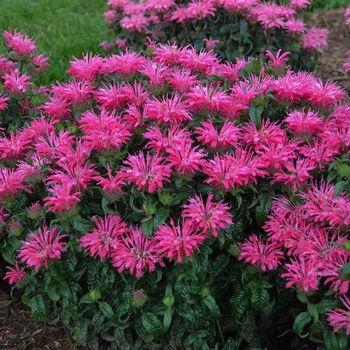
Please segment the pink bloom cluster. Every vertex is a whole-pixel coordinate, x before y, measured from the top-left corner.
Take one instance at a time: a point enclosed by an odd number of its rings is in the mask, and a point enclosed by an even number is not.
[[[308,28],[297,12],[306,8],[312,2],[308,0],[293,0],[287,5],[272,1],[268,2],[263,2],[259,0],[221,0],[217,1],[211,0],[193,0],[186,3],[177,2],[173,0],[165,0],[161,1],[147,0],[141,5],[130,0],[123,1],[108,1],[109,10],[103,14],[110,26],[117,25],[122,37],[118,37],[115,42],[109,43],[105,41],[100,45],[110,51],[116,44],[121,51],[127,47],[131,47],[133,43],[129,39],[129,33],[139,35],[151,35],[154,40],[166,42],[172,39],[165,35],[161,28],[171,25],[185,25],[192,22],[209,21],[213,16],[215,22],[219,17],[222,22],[223,15],[233,15],[240,16],[251,23],[257,24],[266,31],[276,29],[284,31],[291,37],[298,39],[304,49],[312,51],[321,46],[327,46],[327,29],[320,29],[313,27]],[[214,49],[217,44],[223,46],[218,32],[216,38],[203,38],[206,49]],[[226,23],[224,19],[223,26]]]

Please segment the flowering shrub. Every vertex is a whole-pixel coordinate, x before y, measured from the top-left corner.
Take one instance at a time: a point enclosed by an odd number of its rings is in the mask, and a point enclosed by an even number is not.
[[[21,33],[4,32],[10,52],[0,57],[2,136],[0,140],[0,195],[1,249],[5,279],[16,287],[24,289],[22,301],[30,306],[36,319],[46,318],[51,325],[61,320],[71,330],[76,344],[91,350],[108,345],[110,349],[213,349],[276,348],[279,337],[289,330],[290,321],[297,336],[324,343],[327,349],[347,349],[350,322],[348,308],[350,248],[348,238],[350,201],[349,196],[349,124],[350,106],[344,103],[345,91],[334,83],[326,83],[309,73],[292,71],[287,65],[288,53],[267,54],[268,64],[255,59],[222,62],[213,52],[153,43],[153,54],[148,57],[132,51],[104,58],[90,55],[71,61],[71,80],[44,87],[33,73],[34,43]]]
[[[263,2],[259,0],[222,0],[176,1],[172,0],[160,1],[148,0],[141,2],[125,0],[109,0],[107,4],[109,9],[104,15],[109,25],[110,33],[114,32],[117,37],[109,41],[105,41],[101,44],[108,52],[115,47],[122,51],[129,48],[133,50],[143,50],[146,43],[151,52],[154,48],[146,42],[150,38],[154,41],[164,44],[173,43],[184,46],[190,44],[194,46],[198,52],[204,48],[208,50],[212,49],[224,59],[234,61],[237,57],[264,56],[266,49],[276,53],[281,47],[291,52],[289,63],[295,70],[303,70],[312,71],[317,57],[316,49],[321,46],[327,46],[328,29],[318,28],[309,25],[304,21],[303,12],[312,1],[306,0],[292,0],[285,3],[278,1]]]

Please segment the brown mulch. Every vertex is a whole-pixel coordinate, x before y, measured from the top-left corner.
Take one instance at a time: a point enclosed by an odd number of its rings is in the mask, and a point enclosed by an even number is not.
[[[33,318],[29,307],[23,304],[20,298],[11,298],[6,287],[0,284],[0,350],[75,350],[69,331],[61,324],[49,325],[44,321],[37,321]],[[345,24],[345,20],[344,16],[345,8],[323,12],[319,12],[308,14],[307,21],[315,26],[329,29],[329,46],[318,50],[320,55],[319,62],[315,73],[325,81],[336,81],[342,86],[347,89],[350,85],[350,75],[345,72],[343,65],[346,58],[346,53],[350,48],[349,44],[350,30]]]

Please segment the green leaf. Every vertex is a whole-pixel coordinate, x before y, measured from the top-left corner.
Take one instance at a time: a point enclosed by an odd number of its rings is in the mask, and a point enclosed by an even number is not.
[[[108,341],[111,342],[115,341],[115,337],[116,336],[112,335],[105,330],[104,329],[101,333],[101,336],[103,339]]]
[[[90,322],[89,320],[85,318],[80,318],[82,319],[75,320],[75,325],[73,329],[73,338],[77,344],[81,345],[82,346],[86,346],[87,339],[88,333],[88,325]]]
[[[302,336],[302,332],[305,325],[311,321],[311,314],[310,316],[309,312],[301,312],[296,318],[293,325],[293,330],[298,336]],[[310,333],[307,333],[307,334],[302,337],[304,337],[308,335]]]
[[[275,194],[273,190],[271,189],[267,192],[263,192],[259,195],[258,200],[259,204],[256,208],[256,220],[259,226],[262,226],[265,222],[270,211],[272,200]]]
[[[70,221],[74,229],[75,229],[78,231],[83,233],[91,231],[94,225],[92,221],[84,219],[78,214],[71,218],[70,217]]]
[[[116,212],[108,207],[108,206],[110,203],[106,198],[102,198],[101,205],[104,212],[104,213],[109,214],[116,214]]]
[[[91,304],[95,302],[91,297],[90,294],[86,294],[82,296],[79,301],[80,304]]]
[[[174,310],[170,307],[169,306],[165,312],[163,320],[164,332],[167,332],[171,324],[172,318],[172,317]]]
[[[220,310],[214,298],[209,294],[208,295],[202,298],[202,299],[204,303],[209,309],[211,312],[213,317],[219,317],[220,315]]]
[[[184,340],[183,345],[186,346],[190,345],[194,342],[199,338],[203,338],[210,334],[209,333],[209,332],[205,330],[200,330],[191,334]]]
[[[319,317],[318,312],[316,306],[312,304],[308,304],[307,309],[310,314],[313,318],[313,322],[314,324],[318,323]]]
[[[348,349],[348,336],[347,336],[344,334],[339,334],[338,332],[337,338],[338,336],[338,340],[339,350],[344,350]]]
[[[152,237],[153,233],[154,224],[154,220],[153,218],[149,218],[145,221],[143,221],[141,225],[144,236],[149,238]]]
[[[229,262],[229,257],[226,255],[220,254],[215,260],[213,264],[213,277],[215,277],[218,275],[228,266]]]
[[[235,344],[234,340],[230,337],[230,339],[229,337],[225,345],[222,349],[223,350],[235,350]]]
[[[250,302],[249,293],[244,290],[238,290],[231,298],[229,302],[230,306],[233,310],[236,316],[236,319],[239,320],[242,316],[246,309],[250,304]]]
[[[170,214],[170,210],[166,208],[159,208],[155,214],[154,217],[154,229],[157,230],[157,228],[161,225],[166,221]]]
[[[158,336],[164,332],[164,328],[157,316],[150,312],[147,312],[142,315],[142,323],[145,328],[153,337],[157,337]]]
[[[339,163],[334,167],[335,169],[341,177],[350,177],[350,166],[346,164],[343,163]]]
[[[111,321],[113,321],[115,317],[115,314],[112,308],[107,302],[103,301],[99,303],[99,308],[107,318]]]
[[[347,181],[341,181],[337,182],[334,188],[334,196],[337,197],[341,194],[341,193],[349,184],[349,182]]]
[[[319,314],[323,314],[327,312],[329,310],[336,308],[339,303],[339,301],[337,300],[323,299],[317,304],[315,304],[315,306]]]
[[[252,290],[252,294],[251,301],[252,305],[256,310],[266,312],[269,306],[269,294],[267,290],[258,285],[257,287]]]
[[[261,125],[261,116],[264,109],[264,107],[260,105],[256,106],[254,101],[253,101],[250,106],[249,111],[249,117],[252,122],[256,125],[257,129],[260,129]]]
[[[328,350],[339,350],[337,338],[335,334],[331,331],[327,331],[329,332],[324,333],[324,343],[327,349]]]
[[[350,280],[350,263],[348,263],[343,266],[342,267],[340,270],[340,279],[345,280]]]
[[[40,320],[44,318],[46,318],[46,306],[42,295],[35,295],[31,300],[31,309],[35,319]]]
[[[60,295],[57,292],[55,287],[51,286],[49,286],[46,290],[46,292],[51,300],[56,301],[58,301],[60,299]]]
[[[101,311],[97,311],[91,320],[92,325],[94,326],[96,332],[99,332],[101,329],[106,318],[105,314]]]
[[[73,251],[69,251],[67,255],[67,257],[65,261],[65,265],[68,271],[68,272],[72,273],[74,270],[78,262],[78,260],[74,252]]]

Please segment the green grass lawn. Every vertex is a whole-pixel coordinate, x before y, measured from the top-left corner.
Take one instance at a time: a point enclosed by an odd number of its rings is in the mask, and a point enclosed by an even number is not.
[[[91,52],[96,53],[103,53],[103,50],[97,46],[105,39],[106,23],[102,14],[107,10],[106,0],[0,0],[1,4],[0,9],[0,34],[9,29],[22,31],[30,37],[35,39],[39,53],[44,52],[49,58],[50,67],[47,68],[47,82],[66,79],[65,71],[69,68],[69,61],[74,56],[81,59],[83,53]]]

